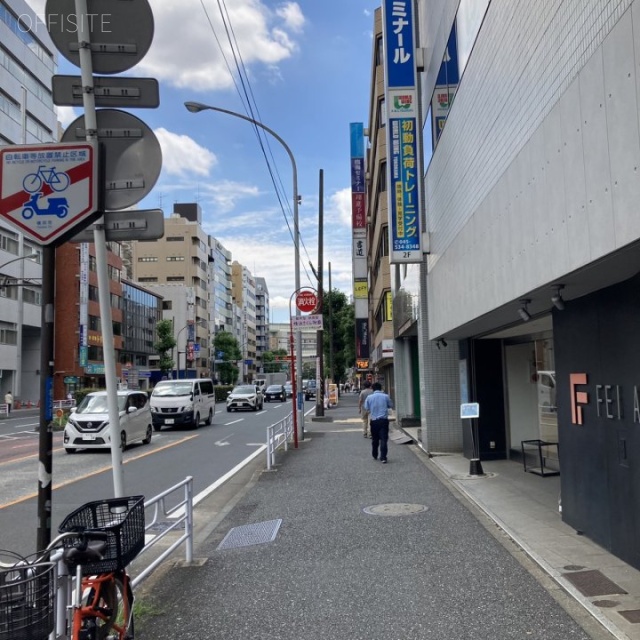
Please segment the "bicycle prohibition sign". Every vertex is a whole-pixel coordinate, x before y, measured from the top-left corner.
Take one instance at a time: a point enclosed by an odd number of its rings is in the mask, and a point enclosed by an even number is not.
[[[70,183],[70,179],[67,173],[56,171],[54,166],[47,170],[46,165],[40,165],[37,171],[33,173],[27,174],[23,180],[23,187],[26,192],[31,193],[40,192],[43,185],[49,186],[53,191],[60,192],[66,190]]]

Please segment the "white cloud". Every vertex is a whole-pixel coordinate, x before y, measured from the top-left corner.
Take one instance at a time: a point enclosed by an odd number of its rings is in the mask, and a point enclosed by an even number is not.
[[[57,117],[59,121],[63,128],[67,128],[74,120],[78,118],[80,114],[76,112],[74,108],[69,106],[57,106],[56,109]]]
[[[299,5],[294,2],[289,2],[282,5],[276,9],[276,14],[284,20],[286,25],[293,31],[298,33],[302,31],[305,23],[305,19]]]
[[[218,162],[215,154],[200,145],[188,136],[174,133],[160,127],[154,131],[159,141],[163,156],[163,169],[170,175],[183,176],[187,174],[194,174],[208,177],[211,169]]]
[[[329,200],[330,204],[330,210],[335,213],[340,224],[351,226],[352,222],[352,199],[351,188],[348,187],[335,192],[331,195]]]
[[[157,2],[153,8],[155,27],[154,41],[149,52],[136,68],[136,74],[144,73],[179,87],[203,91],[230,88],[233,84],[227,65],[233,66],[233,57],[216,3],[210,1],[205,4],[206,12],[199,0],[185,0],[179,3],[167,2]],[[300,33],[305,18],[296,2],[282,5],[274,12],[259,0],[235,0],[226,6],[227,13],[239,51],[246,66],[259,64],[269,68],[292,56],[298,45],[291,35]]]

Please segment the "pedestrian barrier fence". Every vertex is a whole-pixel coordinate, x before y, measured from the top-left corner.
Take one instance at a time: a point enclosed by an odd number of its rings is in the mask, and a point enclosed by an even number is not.
[[[53,409],[68,409],[72,407],[76,404],[74,400],[70,400],[64,399],[66,400],[54,400],[53,403]]]
[[[8,404],[4,403],[2,404],[0,404],[0,416],[5,417],[7,417],[9,414],[8,408]]]
[[[193,476],[188,476],[184,480],[154,497],[144,503],[146,518],[145,532],[154,531],[153,538],[147,541],[138,558],[161,541],[164,537],[174,530],[180,530],[184,525],[184,533],[168,547],[131,581],[133,589],[140,583],[183,543],[185,544],[185,562],[190,563],[193,559]],[[171,495],[181,491],[185,491],[183,499],[172,507],[167,507],[167,498],[176,499]],[[156,533],[159,523],[162,524],[162,530]],[[147,517],[151,509],[153,514],[151,518]],[[170,522],[166,523],[165,518],[173,518]]]
[[[270,470],[275,463],[275,451],[283,445],[285,452],[288,448],[288,442],[293,436],[293,413],[291,413],[280,421],[272,425],[267,427],[267,446],[266,450],[267,454],[267,470]]]

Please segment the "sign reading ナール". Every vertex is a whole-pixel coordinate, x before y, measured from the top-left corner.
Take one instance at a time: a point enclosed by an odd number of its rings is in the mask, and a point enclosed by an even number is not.
[[[19,145],[2,147],[0,151],[0,215],[22,230],[30,238],[43,245],[59,243],[75,232],[82,221],[87,224],[98,214],[96,144],[91,142],[81,142],[70,144]]]

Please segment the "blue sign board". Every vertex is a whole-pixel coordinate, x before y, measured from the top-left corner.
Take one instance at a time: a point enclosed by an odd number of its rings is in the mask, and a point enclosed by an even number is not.
[[[390,228],[392,251],[401,253],[420,250],[419,189],[418,181],[419,177],[417,157],[417,131],[415,118],[395,118],[390,120],[391,156],[391,175],[390,187],[392,212]]]
[[[385,0],[384,5],[386,64],[386,80],[388,88],[413,88],[416,84],[416,68],[414,42],[413,0]]]
[[[479,403],[464,403],[460,405],[460,416],[462,419],[479,418]]]
[[[364,158],[351,158],[351,179],[352,191],[358,193],[365,193],[365,181]]]
[[[364,158],[364,127],[362,123],[350,123],[351,149],[351,153],[350,151],[351,158]]]
[[[457,46],[456,27],[454,22],[447,45],[444,58],[439,71],[436,82],[436,86],[455,85],[459,84],[459,72]]]

